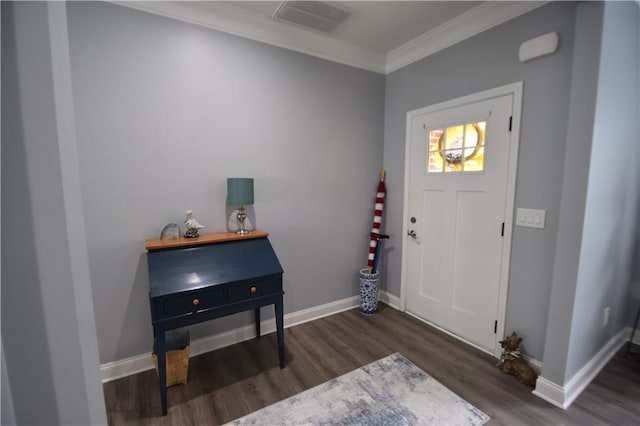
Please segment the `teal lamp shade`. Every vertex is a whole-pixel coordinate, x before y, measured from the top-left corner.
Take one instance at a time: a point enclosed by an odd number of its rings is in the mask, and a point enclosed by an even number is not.
[[[227,199],[226,201],[228,205],[240,205],[242,206],[254,204],[254,195],[253,178],[227,178]]]

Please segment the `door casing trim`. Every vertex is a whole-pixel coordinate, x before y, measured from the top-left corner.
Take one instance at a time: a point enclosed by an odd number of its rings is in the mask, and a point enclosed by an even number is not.
[[[504,334],[505,326],[507,296],[509,284],[509,274],[513,227],[518,152],[519,148],[522,101],[523,82],[519,81],[514,83],[446,101],[407,112],[405,142],[403,223],[402,232],[401,283],[400,310],[406,313],[407,301],[408,272],[407,267],[407,246],[408,240],[406,236],[409,226],[408,216],[409,210],[410,153],[412,121],[418,116],[468,104],[509,95],[513,95],[513,107],[509,157],[508,162],[507,183],[505,205],[505,226],[503,240],[497,318],[498,323],[493,352],[494,357],[499,358],[502,351],[499,341]],[[470,343],[464,339],[453,335],[466,343]]]

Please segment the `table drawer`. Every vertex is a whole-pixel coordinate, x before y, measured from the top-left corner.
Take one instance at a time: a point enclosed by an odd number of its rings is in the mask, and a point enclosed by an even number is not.
[[[270,294],[282,292],[282,282],[279,277],[265,280],[253,280],[236,284],[228,287],[228,300],[230,303],[253,299],[254,298]]]
[[[164,300],[163,302],[164,312],[163,316],[168,317],[184,314],[225,304],[223,289],[218,287],[205,290],[189,292],[179,296],[173,296]]]

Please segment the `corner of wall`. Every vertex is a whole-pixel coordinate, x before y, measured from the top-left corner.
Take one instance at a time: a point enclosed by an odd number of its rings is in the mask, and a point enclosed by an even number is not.
[[[576,8],[576,18],[569,108],[564,165],[555,252],[544,352],[543,377],[551,383],[565,383],[569,358],[570,342],[572,331],[586,201],[590,163],[598,79],[599,61],[599,49],[593,48],[600,45],[602,22],[602,6],[594,3],[581,3]]]
[[[630,332],[630,328],[623,328],[588,362],[564,385],[557,384],[543,376],[539,376],[533,394],[560,408],[566,410],[593,380],[629,339]]]

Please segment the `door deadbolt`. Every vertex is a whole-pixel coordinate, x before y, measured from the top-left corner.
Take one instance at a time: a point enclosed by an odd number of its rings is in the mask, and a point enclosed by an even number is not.
[[[411,217],[410,220],[410,221],[412,224],[416,223],[416,219],[415,217]]]

